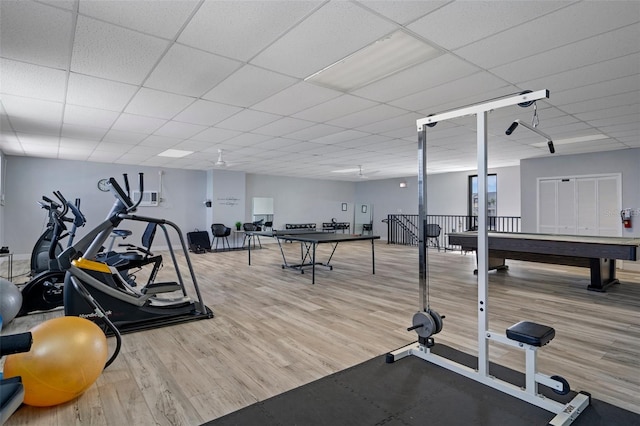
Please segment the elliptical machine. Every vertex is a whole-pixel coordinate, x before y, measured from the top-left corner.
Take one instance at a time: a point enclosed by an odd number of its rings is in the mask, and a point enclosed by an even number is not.
[[[40,204],[49,211],[49,223],[45,232],[38,241],[36,248],[47,247],[48,261],[45,268],[32,278],[21,290],[23,302],[17,317],[23,316],[36,311],[47,311],[63,305],[63,287],[65,272],[57,261],[56,256],[61,251],[59,241],[68,235],[68,246],[72,246],[77,228],[84,226],[86,219],[79,209],[81,201],[77,198],[75,204],[68,202],[58,190],[53,193],[60,201],[61,205],[43,196],[43,200],[47,202],[47,206]],[[35,256],[36,262],[40,268],[44,265],[42,257]],[[65,222],[71,222],[72,226],[68,234],[63,234],[67,229]],[[73,214],[73,218],[65,217],[70,209]],[[32,256],[32,269],[34,265],[34,256]]]
[[[55,226],[60,213],[60,208],[66,208],[66,206],[55,201],[45,196],[42,196],[42,201],[37,201],[41,208],[47,210],[48,217],[48,221],[45,229],[36,242],[31,253],[30,264],[30,273],[31,277],[35,276],[40,273],[49,269],[51,260],[55,259],[56,256],[61,253],[63,249],[60,244],[61,236],[55,236]],[[49,249],[53,246],[53,252]]]
[[[109,318],[121,332],[127,332],[159,327],[189,321],[212,318],[214,313],[204,304],[196,279],[182,233],[177,225],[167,220],[133,215],[141,200],[136,203],[131,200],[128,179],[124,174],[125,191],[112,176],[109,180],[110,190],[116,199],[106,219],[81,239],[78,243],[63,251],[58,257],[61,266],[67,270],[64,286],[64,307],[65,315],[74,315],[97,321],[96,313],[87,303],[80,290],[83,286],[105,310]],[[105,263],[94,260],[113,230],[125,220],[144,222],[154,224],[163,231],[176,275],[176,282],[152,282],[140,288],[134,287],[125,281],[116,268]],[[170,238],[167,227],[172,228],[178,236],[189,272],[195,298],[188,294]],[[139,172],[139,192],[143,193],[143,174]]]

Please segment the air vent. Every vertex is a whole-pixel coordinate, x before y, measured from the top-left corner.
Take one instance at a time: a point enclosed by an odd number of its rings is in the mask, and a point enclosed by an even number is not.
[[[138,206],[159,206],[159,195],[158,191],[144,191],[142,194],[142,200]],[[133,200],[135,204],[140,198],[140,191],[133,191]]]

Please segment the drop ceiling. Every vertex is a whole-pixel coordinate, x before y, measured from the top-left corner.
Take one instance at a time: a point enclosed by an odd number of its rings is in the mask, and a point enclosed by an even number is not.
[[[537,102],[538,128],[556,140],[580,140],[596,134],[600,140],[557,144],[556,155],[640,148],[640,1],[332,1],[20,1],[0,1],[0,150],[9,155],[202,170],[214,169],[221,149],[228,170],[285,176],[358,181],[360,173],[339,172],[360,169],[370,180],[417,175],[416,118],[527,90],[549,89],[550,99]],[[533,123],[533,108],[513,107],[492,112],[489,117],[489,167],[516,166],[521,159],[550,156],[543,139],[521,127],[508,137],[504,132],[515,119]],[[466,118],[440,123],[428,131],[428,173],[475,169],[475,120]],[[367,81],[382,59],[364,62],[355,53],[391,38],[408,40],[430,51],[412,62]],[[333,85],[307,77],[355,57],[343,85]],[[158,156],[167,149],[193,151],[182,159]],[[352,82],[351,73],[363,74],[360,85]]]

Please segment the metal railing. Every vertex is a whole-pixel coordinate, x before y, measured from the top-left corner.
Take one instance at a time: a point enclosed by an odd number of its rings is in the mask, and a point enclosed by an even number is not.
[[[418,245],[418,215],[402,214],[390,214],[383,220],[387,225],[387,244]],[[456,250],[460,247],[449,245],[447,235],[453,232],[460,232],[473,230],[477,230],[478,217],[466,215],[427,215],[427,224],[436,224],[440,226],[441,230],[440,234],[437,238],[438,242],[440,248]],[[504,232],[520,232],[521,218],[516,216],[490,216],[487,218],[489,231]]]

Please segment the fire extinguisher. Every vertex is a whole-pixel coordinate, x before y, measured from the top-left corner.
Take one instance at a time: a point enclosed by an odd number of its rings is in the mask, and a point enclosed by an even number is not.
[[[630,208],[626,208],[622,210],[621,210],[620,214],[624,228],[631,228],[632,226],[632,209]]]

